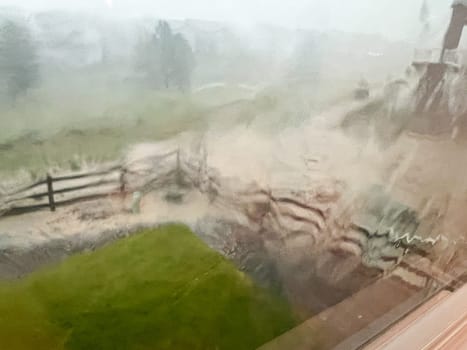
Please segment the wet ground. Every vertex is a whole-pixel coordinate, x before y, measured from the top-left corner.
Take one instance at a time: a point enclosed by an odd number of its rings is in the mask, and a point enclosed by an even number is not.
[[[167,200],[175,179],[167,174],[174,162],[161,163],[158,156],[170,150],[171,144],[143,145],[132,150],[125,161],[134,173],[128,180],[134,189],[144,188],[140,213],[131,213],[132,193],[60,208],[54,213],[45,211],[14,217],[3,217],[0,221],[0,239],[1,245],[0,274],[1,278],[18,278],[45,265],[56,262],[81,251],[92,250],[144,227],[152,227],[169,222],[182,222],[191,227],[206,243],[232,260],[260,284],[282,292],[304,319],[316,314],[356,293],[390,273],[407,257],[422,254],[429,264],[435,263],[441,271],[450,268],[465,257],[464,215],[467,199],[467,186],[460,171],[445,171],[456,167],[465,154],[464,146],[451,140],[426,139],[415,135],[405,135],[389,148],[382,150],[369,142],[355,141],[335,132],[305,128],[308,137],[286,129],[280,137],[273,139],[250,130],[234,130],[224,135],[211,135],[205,144],[208,157],[204,166],[191,147],[184,153],[183,162],[187,186],[181,189],[183,198],[180,202]],[[401,288],[423,288],[426,280],[399,270],[397,278],[402,281]]]

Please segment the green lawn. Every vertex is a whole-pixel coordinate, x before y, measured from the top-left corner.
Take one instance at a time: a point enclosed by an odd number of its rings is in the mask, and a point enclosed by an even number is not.
[[[38,272],[20,281],[0,283],[0,349],[45,349],[100,349],[253,349],[283,333],[294,326],[295,321],[286,303],[281,299],[254,285],[251,280],[220,255],[210,249],[187,228],[179,225],[171,225],[157,229],[147,230],[94,252],[71,257],[63,263]]]

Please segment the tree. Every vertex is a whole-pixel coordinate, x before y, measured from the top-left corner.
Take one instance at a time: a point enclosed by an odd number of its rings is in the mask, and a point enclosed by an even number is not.
[[[173,66],[172,66],[174,54],[174,49],[173,34],[171,29],[169,25],[166,21],[160,21],[156,29],[156,34],[155,38],[159,53],[159,57],[160,69],[163,79],[165,88],[170,88],[170,81],[173,74]]]
[[[167,88],[174,86],[182,90],[189,88],[191,84],[191,76],[195,65],[194,54],[187,40],[180,33],[174,34],[169,24],[165,21],[160,21],[157,26],[153,35],[141,42],[138,48],[137,55],[138,69],[143,72],[148,83],[152,86],[161,86]]]
[[[427,1],[425,0],[423,0],[423,2],[420,11],[419,18],[422,23],[426,23],[429,19],[430,15],[430,13]]]
[[[4,83],[8,97],[14,102],[19,95],[23,94],[37,82],[38,78],[38,68],[36,50],[35,46],[28,28],[18,23],[11,21],[7,21],[0,29],[0,74]]]
[[[420,10],[419,19],[423,26],[423,31],[427,32],[430,28],[430,10],[428,4],[426,0],[423,0],[423,2]]]
[[[321,67],[319,40],[314,34],[307,34],[299,43],[296,48],[292,59],[293,61],[290,73],[289,72],[291,79],[310,80],[308,79],[314,80],[318,78]]]
[[[162,77],[160,60],[158,47],[157,42],[154,36],[141,38],[139,42],[136,49],[136,69],[139,74],[141,74],[143,80],[146,85],[152,88],[158,88],[162,86]]]
[[[187,40],[180,34],[176,34],[173,39],[173,47],[172,74],[172,78],[174,82],[179,89],[184,90],[191,86],[191,77],[195,66],[195,62],[194,55],[190,46]]]

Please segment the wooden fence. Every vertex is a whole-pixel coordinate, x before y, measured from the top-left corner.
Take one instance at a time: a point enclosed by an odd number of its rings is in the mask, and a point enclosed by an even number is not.
[[[115,194],[122,194],[126,193],[128,189],[127,182],[128,180],[127,175],[135,175],[146,177],[149,184],[153,183],[154,179],[142,170],[136,171],[130,170],[134,164],[131,163],[124,166],[120,165],[109,168],[105,170],[83,173],[79,173],[62,176],[51,176],[49,173],[44,179],[10,193],[4,194],[0,197],[0,216],[5,215],[17,215],[32,212],[43,209],[49,209],[54,212],[58,206],[72,204],[81,201],[91,200],[100,198]],[[134,162],[147,162],[153,166],[161,164],[162,161],[168,158],[174,157],[174,163],[175,169],[170,171],[180,183],[182,168],[182,163],[180,153],[180,148],[167,153],[137,160]],[[155,168],[150,168],[152,172]]]
[[[5,195],[6,200],[1,203],[4,207],[2,215],[16,215],[49,208],[51,211],[55,211],[57,206],[72,204],[76,202],[95,199],[114,194],[125,192],[125,167],[117,166],[106,170],[62,176],[53,177],[49,173],[44,179]],[[93,189],[93,193],[82,193],[89,189]],[[32,204],[31,202],[41,202]]]

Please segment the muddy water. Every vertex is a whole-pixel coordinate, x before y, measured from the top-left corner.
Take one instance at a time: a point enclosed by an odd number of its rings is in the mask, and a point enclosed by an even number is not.
[[[0,220],[0,240],[2,247],[0,270],[2,277],[14,278],[83,250],[91,250],[143,227],[153,227],[164,222],[183,222],[190,226],[209,245],[231,259],[259,283],[283,293],[305,318],[341,301],[392,270],[406,254],[423,254],[445,267],[452,263],[453,251],[457,253],[456,260],[462,260],[467,223],[463,215],[467,201],[467,187],[461,172],[466,147],[451,140],[428,139],[406,134],[383,150],[372,138],[360,139],[348,137],[339,129],[330,127],[318,117],[299,126],[279,130],[265,130],[255,123],[226,129],[222,125],[214,126],[203,136],[186,134],[164,143],[138,145],[127,151],[123,162],[130,174],[127,180],[130,190],[141,190],[144,194],[139,214],[130,214],[131,196],[75,205],[52,213],[45,212]],[[176,157],[159,158],[181,148],[181,164],[185,185],[179,188],[171,171],[179,167]],[[167,202],[167,192],[175,190],[183,194],[181,203]]]

